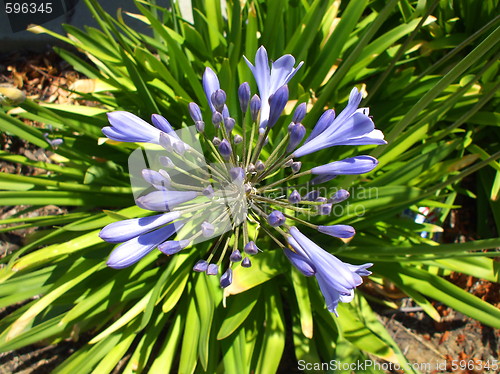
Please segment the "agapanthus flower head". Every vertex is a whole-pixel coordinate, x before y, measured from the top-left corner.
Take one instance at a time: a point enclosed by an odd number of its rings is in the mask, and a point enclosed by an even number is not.
[[[253,64],[246,60],[256,80],[259,93],[252,96],[249,84],[245,82],[233,93],[222,89],[214,70],[206,67],[202,82],[207,101],[205,106],[190,102],[186,112],[193,122],[193,126],[175,131],[166,118],[156,114],[152,116],[152,125],[133,114],[121,111],[109,113],[110,126],[104,128],[103,133],[114,141],[147,143],[132,153],[128,162],[136,204],[145,210],[156,213],[109,224],[100,233],[101,238],[111,243],[121,243],[112,252],[107,262],[110,267],[119,269],[132,265],[154,251],[170,256],[183,251],[197,251],[200,260],[193,264],[193,271],[219,277],[221,288],[231,287],[235,267],[252,268],[251,256],[259,256],[259,236],[250,233],[263,232],[271,236],[273,245],[279,246],[291,263],[306,276],[315,276],[330,311],[336,312],[337,303],[352,300],[354,289],[360,285],[371,264],[353,265],[345,263],[318,246],[293,225],[304,224],[318,233],[346,241],[354,237],[355,229],[348,225],[314,225],[310,217],[330,215],[334,206],[350,197],[346,190],[340,189],[329,196],[315,187],[339,176],[372,172],[378,161],[370,156],[356,156],[302,169],[302,157],[319,150],[336,145],[385,144],[382,133],[375,129],[367,108],[358,108],[362,97],[356,88],[352,90],[347,107],[336,117],[333,110],[325,110],[311,131],[301,123],[307,115],[307,103],[300,103],[293,112],[292,121],[277,140],[272,135],[279,133],[279,119],[289,99],[289,83],[303,63],[296,64],[291,54],[280,57],[270,64],[265,47],[259,47]],[[210,240],[210,246],[198,245]],[[228,108],[231,103],[237,103],[236,108]],[[211,117],[211,124],[202,120]],[[305,192],[299,186],[310,188]],[[202,108],[210,109],[204,114]]]

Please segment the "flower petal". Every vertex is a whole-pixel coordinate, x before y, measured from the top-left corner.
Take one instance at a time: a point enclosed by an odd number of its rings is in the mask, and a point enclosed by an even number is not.
[[[372,170],[377,166],[378,162],[374,157],[368,156],[357,156],[353,157],[312,168],[311,170],[312,174],[319,175],[327,175],[331,176],[340,175],[346,175],[361,174],[366,173]]]
[[[99,234],[100,238],[111,243],[121,243],[161,226],[162,226],[173,221],[181,216],[181,212],[172,212],[146,217],[137,218],[114,222],[104,227]]]
[[[115,248],[110,255],[107,261],[108,266],[115,269],[121,269],[132,265],[144,257],[156,247],[176,232],[176,224],[171,224],[145,234],[140,235],[129,240]]]
[[[136,199],[136,204],[140,207],[144,209],[156,211],[168,211],[178,205],[188,201],[192,200],[198,196],[198,193],[194,191],[162,191],[154,191],[146,195],[140,197]]]
[[[101,130],[108,137],[113,140],[127,142],[148,142],[158,144],[159,140],[160,130],[159,130],[140,118],[133,114],[125,111],[117,111],[113,112],[107,113],[108,119],[112,127],[106,127]]]

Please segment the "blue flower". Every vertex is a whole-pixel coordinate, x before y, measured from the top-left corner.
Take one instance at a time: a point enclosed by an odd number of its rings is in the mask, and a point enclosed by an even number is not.
[[[141,208],[161,214],[115,222],[102,229],[100,236],[103,240],[119,245],[112,251],[107,263],[110,267],[120,269],[134,264],[155,249],[168,256],[184,251],[198,251],[200,258],[193,266],[193,270],[216,276],[220,273],[220,287],[231,287],[235,267],[249,268],[253,265],[250,257],[259,255],[258,236],[250,238],[250,233],[263,231],[269,235],[296,268],[306,276],[315,276],[329,310],[335,313],[338,302],[349,302],[372,264],[354,265],[343,262],[319,247],[292,224],[305,224],[320,233],[345,240],[352,239],[356,230],[350,225],[316,225],[308,220],[312,217],[332,214],[333,206],[349,198],[348,191],[340,189],[330,196],[323,196],[315,186],[341,175],[363,174],[372,171],[377,165],[377,160],[370,156],[357,156],[318,165],[301,172],[302,165],[312,165],[297,159],[318,150],[338,145],[385,144],[382,133],[375,128],[366,108],[358,108],[362,95],[353,88],[346,108],[337,116],[331,108],[323,112],[311,132],[301,123],[307,114],[307,102],[296,107],[284,138],[273,142],[269,140],[289,98],[288,84],[303,62],[294,67],[295,59],[289,55],[282,56],[270,65],[265,47],[259,47],[255,59],[255,66],[245,59],[256,80],[260,96],[252,94],[249,83],[242,83],[233,97],[221,88],[216,73],[210,68],[205,68],[202,83],[210,112],[204,118],[212,118],[212,125],[204,123],[202,110],[197,103],[189,103],[186,113],[195,125],[176,131],[166,118],[156,114],[151,116],[152,125],[131,113],[119,111],[108,114],[110,124],[101,131],[114,141],[146,143],[129,157],[129,169],[136,204]],[[297,185],[292,185],[295,178],[310,178],[306,185],[309,189],[302,197]],[[211,246],[196,246],[200,242],[215,239]],[[230,109],[243,114],[231,116]],[[234,118],[243,118],[239,124]],[[227,108],[234,103],[236,108]]]
[[[353,88],[346,108],[335,118],[334,112],[325,112],[318,122],[311,135],[305,143],[294,152],[295,157],[300,157],[317,151],[326,148],[338,145],[367,145],[372,144],[379,145],[386,144],[383,134],[380,130],[376,130],[373,122],[370,117],[366,115],[364,110],[357,110],[362,97],[356,88]]]
[[[295,266],[302,272],[312,273],[315,275],[326,302],[328,310],[336,314],[336,308],[339,302],[348,302],[352,300],[354,294],[353,290],[363,282],[361,276],[372,274],[366,269],[373,265],[369,263],[358,266],[347,264],[343,262],[331,254],[325,251],[304,235],[295,227],[291,227],[289,231],[290,235],[287,238],[288,242],[294,251],[294,256],[288,255],[293,258],[292,263]]]
[[[270,111],[269,99],[279,88],[288,83],[304,63],[302,62],[294,69],[295,59],[292,55],[285,55],[277,59],[270,68],[267,52],[265,48],[262,45],[258,50],[255,57],[255,66],[245,57],[246,62],[253,74],[257,84],[262,104],[260,122],[260,127],[266,127],[269,119]]]

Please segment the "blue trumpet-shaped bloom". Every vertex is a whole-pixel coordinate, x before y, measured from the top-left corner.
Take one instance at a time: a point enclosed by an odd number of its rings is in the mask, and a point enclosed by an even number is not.
[[[337,258],[324,250],[303,234],[295,227],[291,227],[289,231],[291,236],[287,238],[288,242],[293,249],[295,254],[291,263],[304,273],[309,273],[313,270],[321,290],[326,302],[327,307],[330,312],[336,313],[336,308],[339,302],[348,302],[352,300],[353,296],[353,290],[363,282],[361,276],[371,274],[367,269],[373,264],[366,264],[358,266],[347,264]]]
[[[302,62],[294,69],[295,59],[292,55],[284,55],[272,63],[271,68],[269,66],[269,61],[266,49],[264,47],[260,47],[257,52],[255,58],[255,66],[245,57],[245,60],[252,72],[256,81],[262,103],[261,110],[260,127],[266,127],[270,112],[269,98],[281,87],[287,84],[302,66],[303,62]]]
[[[333,120],[334,113],[330,112],[323,115],[318,122],[313,132],[304,145],[298,148],[294,153],[297,158],[323,149],[338,145],[366,145],[373,144],[377,145],[386,144],[381,131],[376,129],[372,120],[362,111],[358,111],[358,106],[362,97],[356,88],[352,89],[347,107]],[[326,116],[329,118],[322,118]]]

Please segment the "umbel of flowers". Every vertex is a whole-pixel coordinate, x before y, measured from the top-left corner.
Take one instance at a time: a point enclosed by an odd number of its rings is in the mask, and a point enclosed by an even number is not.
[[[386,144],[382,132],[375,128],[366,108],[358,108],[362,97],[356,88],[352,89],[347,106],[337,116],[333,110],[325,110],[310,132],[302,124],[307,108],[305,102],[296,106],[286,135],[263,156],[263,152],[288,101],[289,92],[287,84],[301,67],[291,55],[284,55],[270,65],[265,47],[260,47],[256,54],[254,64],[245,59],[255,78],[259,93],[252,96],[248,82],[242,83],[237,91],[241,122],[237,124],[226,105],[227,93],[221,89],[217,75],[208,67],[203,76],[203,86],[210,110],[210,123],[205,123],[200,106],[190,102],[188,109],[196,130],[195,136],[184,136],[185,132],[175,131],[166,119],[156,114],[152,116],[152,126],[131,113],[120,111],[108,113],[110,125],[102,130],[105,135],[114,141],[150,143],[160,149],[157,167],[144,167],[141,172],[147,186],[136,199],[137,206],[160,214],[110,223],[100,232],[101,238],[111,243],[121,243],[112,252],[107,262],[108,266],[119,269],[132,265],[156,248],[167,255],[172,255],[200,241],[211,240],[210,250],[194,265],[193,270],[211,275],[220,274],[220,287],[228,287],[232,282],[234,266],[252,267],[252,257],[259,254],[257,235],[259,231],[269,235],[296,268],[306,276],[315,276],[329,311],[336,313],[338,302],[352,301],[354,289],[362,283],[362,277],[370,274],[369,267],[373,264],[353,265],[343,262],[317,245],[297,228],[298,224],[337,238],[351,238],[355,233],[354,227],[344,225],[321,226],[308,221],[310,217],[330,214],[332,206],[349,198],[349,192],[341,189],[331,196],[321,196],[316,186],[340,175],[367,173],[375,168],[377,160],[370,156],[357,156],[316,166],[308,170],[301,170],[301,157],[332,146],[351,145]],[[299,177],[310,189],[305,195],[298,192]]]

